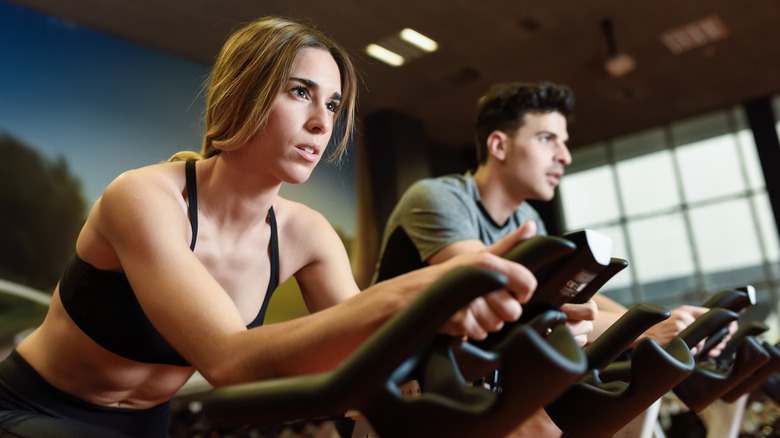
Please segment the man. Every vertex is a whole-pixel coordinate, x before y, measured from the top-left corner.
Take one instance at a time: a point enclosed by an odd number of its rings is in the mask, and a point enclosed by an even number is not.
[[[440,263],[460,253],[486,251],[502,255],[517,244],[536,234],[547,234],[538,212],[525,201],[530,200],[551,201],[565,169],[572,159],[568,146],[567,118],[573,107],[574,95],[567,87],[544,82],[539,84],[509,83],[495,85],[478,101],[475,136],[478,166],[475,172],[420,180],[405,192],[388,219],[382,243],[374,281],[381,281],[427,265]],[[581,346],[593,340],[626,311],[624,307],[604,296],[598,295],[590,302],[579,305],[566,304],[560,309],[567,314],[569,328]],[[663,345],[697,317],[709,309],[684,306],[672,311],[673,317],[645,333]],[[561,437],[561,432],[541,409],[535,416],[524,423],[512,436]]]
[[[537,212],[525,201],[529,199],[551,200],[565,166],[572,162],[566,143],[568,139],[566,118],[573,105],[573,95],[567,88],[553,85],[500,84],[495,86],[479,101],[475,137],[477,148],[478,167],[476,172],[421,180],[412,185],[402,197],[388,219],[374,281],[380,281],[426,265],[439,263],[457,253],[481,250],[515,231],[528,220],[534,220],[539,234],[545,234],[546,230]]]
[[[574,100],[572,92],[566,87],[547,83],[533,84],[510,83],[494,85],[478,102],[475,132],[478,166],[475,172],[421,180],[412,185],[404,194],[389,217],[386,227],[374,280],[381,281],[427,265],[440,263],[460,253],[486,250],[501,255],[520,242],[537,234],[547,234],[538,212],[525,201],[532,199],[551,201],[566,165],[571,164],[571,156],[566,144],[568,137],[566,116],[571,112]],[[571,331],[581,345],[585,344],[596,315],[596,306],[590,302],[582,305],[565,305],[561,308],[567,315]],[[561,432],[541,409],[516,433],[529,436],[560,436]]]
[[[381,281],[427,265],[440,263],[460,253],[487,250],[501,255],[518,243],[536,234],[546,234],[546,229],[537,212],[525,201],[531,199],[550,201],[566,166],[571,163],[571,156],[566,145],[568,138],[566,117],[573,107],[573,94],[567,87],[547,83],[535,84],[510,83],[496,85],[479,101],[475,137],[477,148],[478,169],[473,173],[421,180],[412,185],[402,197],[388,220],[374,281]],[[563,307],[571,322],[570,327],[580,343],[584,344],[596,313],[595,304]]]

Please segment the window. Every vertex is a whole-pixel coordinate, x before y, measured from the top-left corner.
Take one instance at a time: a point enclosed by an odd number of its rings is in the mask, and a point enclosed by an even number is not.
[[[695,202],[744,192],[746,185],[746,181],[742,174],[742,170],[739,165],[740,161],[738,146],[735,135],[723,135],[676,148],[675,153],[678,162],[683,192],[687,202]]]
[[[602,166],[568,175],[564,178],[566,195],[561,197],[565,211],[570,213],[567,218],[568,229],[575,229],[590,225],[612,221],[619,216],[613,169],[608,166]]]
[[[620,162],[615,165],[618,176],[618,182],[622,194],[621,198],[627,215],[636,215],[674,208],[680,204],[679,194],[676,182],[674,167],[671,153],[667,151],[660,151],[644,156],[634,158]]]
[[[639,302],[650,302],[672,308],[682,304],[698,304],[719,291],[750,284],[759,291],[759,301],[776,302],[775,284],[780,280],[780,242],[751,131],[747,127],[741,108],[734,108],[574,150],[573,163],[560,184],[559,197],[565,229],[590,228],[613,238],[613,256],[628,259],[629,267],[607,283],[601,291],[629,308]],[[780,110],[780,99],[775,99],[775,108]]]

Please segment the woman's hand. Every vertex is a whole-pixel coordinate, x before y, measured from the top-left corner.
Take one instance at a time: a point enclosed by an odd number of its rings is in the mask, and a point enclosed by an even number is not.
[[[482,340],[486,338],[489,333],[501,330],[505,322],[513,322],[519,319],[522,313],[522,304],[528,301],[537,285],[535,276],[526,268],[519,264],[486,252],[459,255],[436,267],[448,265],[448,270],[458,266],[477,266],[489,269],[507,276],[508,280],[507,288],[494,291],[474,300],[453,316],[443,328],[443,332],[455,336],[466,336],[471,339]]]

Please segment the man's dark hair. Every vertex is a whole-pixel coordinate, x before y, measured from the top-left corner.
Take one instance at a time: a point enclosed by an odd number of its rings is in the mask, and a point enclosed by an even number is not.
[[[512,82],[493,85],[485,95],[479,99],[477,106],[477,115],[475,127],[475,135],[477,158],[479,165],[485,163],[488,155],[486,142],[490,134],[494,131],[499,130],[511,135],[522,126],[526,114],[530,112],[558,112],[565,116],[569,116],[574,104],[574,97],[572,92],[568,87],[547,82],[533,83]]]

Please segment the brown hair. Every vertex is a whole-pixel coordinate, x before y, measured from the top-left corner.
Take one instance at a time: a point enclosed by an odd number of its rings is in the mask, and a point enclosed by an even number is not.
[[[333,132],[343,135],[330,157],[330,161],[338,161],[342,157],[354,128],[354,122],[357,91],[357,76],[354,66],[345,50],[313,27],[278,17],[265,17],[245,25],[232,34],[223,46],[212,70],[208,89],[205,120],[206,130],[201,153],[183,151],[174,155],[170,160],[194,160],[212,157],[220,152],[238,148],[264,129],[276,99],[289,78],[295,57],[302,48],[313,47],[327,50],[333,57],[341,74],[342,100]]]

